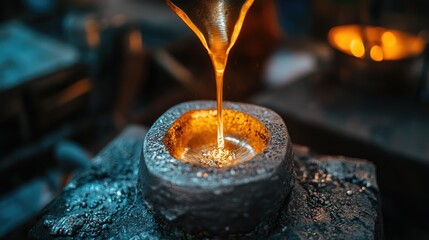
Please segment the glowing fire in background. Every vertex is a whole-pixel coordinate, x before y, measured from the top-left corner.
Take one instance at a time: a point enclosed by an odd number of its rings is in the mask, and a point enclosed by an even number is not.
[[[400,31],[387,29],[380,27],[376,27],[368,26],[364,27],[359,25],[347,25],[343,26],[338,26],[331,29],[328,35],[328,39],[331,45],[337,49],[343,52],[358,58],[364,58],[367,56],[374,61],[393,60],[397,60],[418,55],[422,53],[424,49],[424,41],[420,38]]]

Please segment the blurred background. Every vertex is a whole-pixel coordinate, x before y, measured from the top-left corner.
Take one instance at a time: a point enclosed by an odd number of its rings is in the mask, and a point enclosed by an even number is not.
[[[74,173],[87,167],[92,157],[130,123],[149,127],[167,109],[180,102],[199,99],[215,99],[215,80],[209,57],[197,38],[162,0],[1,0],[0,8],[0,239],[25,239],[37,213],[58,194]],[[241,35],[231,53],[225,77],[225,100],[253,103],[271,108],[284,118],[294,143],[308,146],[319,153],[368,159],[376,164],[379,183],[382,195],[384,234],[387,239],[429,239],[429,49],[429,1],[420,0],[256,0],[246,19]]]

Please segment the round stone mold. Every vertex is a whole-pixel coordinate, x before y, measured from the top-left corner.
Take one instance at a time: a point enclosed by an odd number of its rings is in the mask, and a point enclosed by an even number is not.
[[[188,111],[216,109],[216,101],[194,101],[180,104],[170,109],[157,120],[148,132],[145,139],[140,164],[138,183],[139,194],[152,211],[169,223],[192,234],[204,234],[218,236],[251,232],[259,225],[267,222],[274,217],[278,211],[284,204],[294,184],[293,157],[292,144],[286,126],[281,117],[269,109],[254,105],[229,102],[224,102],[224,109],[241,112],[259,120],[265,127],[269,134],[269,139],[265,148],[251,159],[233,165],[220,168],[197,165],[180,160],[172,156],[165,144],[164,137],[174,123]]]

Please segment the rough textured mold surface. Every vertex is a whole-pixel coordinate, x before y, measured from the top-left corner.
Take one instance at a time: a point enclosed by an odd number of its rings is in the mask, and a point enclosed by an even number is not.
[[[31,238],[44,240],[55,239],[67,240],[72,239],[131,239],[135,240],[160,239],[211,239],[203,235],[190,235],[177,228],[172,228],[143,204],[137,193],[136,184],[138,177],[138,169],[145,130],[138,127],[130,127],[110,144],[97,156],[89,169],[77,175],[73,181],[64,189],[63,193],[56,198],[40,213],[37,221],[30,233]],[[297,174],[296,183],[289,197],[288,204],[285,203],[278,213],[273,217],[270,225],[264,224],[250,234],[230,236],[224,238],[235,239],[382,239],[379,193],[377,185],[374,165],[368,161],[331,156],[320,156],[312,154],[307,148],[295,146],[295,170]]]
[[[172,124],[185,113],[191,110],[206,109],[215,109],[217,104],[213,101],[195,101],[178,105],[169,110],[158,119],[147,133],[144,144],[139,176],[138,187],[141,197],[153,211],[170,223],[184,229],[190,233],[206,233],[210,235],[224,235],[234,233],[245,233],[250,232],[261,223],[266,222],[273,218],[285,201],[294,185],[293,158],[292,145],[284,122],[277,114],[268,109],[254,105],[225,102],[224,108],[241,112],[252,116],[265,125],[270,135],[269,143],[266,148],[252,159],[235,165],[222,168],[199,166],[183,162],[171,156],[162,139]]]

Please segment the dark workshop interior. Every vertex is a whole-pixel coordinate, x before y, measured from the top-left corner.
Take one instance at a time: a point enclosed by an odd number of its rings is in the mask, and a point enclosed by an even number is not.
[[[101,151],[129,126],[139,126],[148,129],[167,110],[180,103],[193,100],[216,100],[216,84],[209,56],[197,37],[163,0],[1,0],[0,5],[0,239],[33,239],[28,233],[38,220],[41,211],[56,198],[76,175],[88,169]],[[224,100],[254,104],[271,109],[283,118],[296,149],[309,149],[318,154],[364,159],[375,165],[380,198],[380,212],[375,239],[429,239],[429,0],[256,0],[246,16],[240,36],[231,52],[225,74]]]

